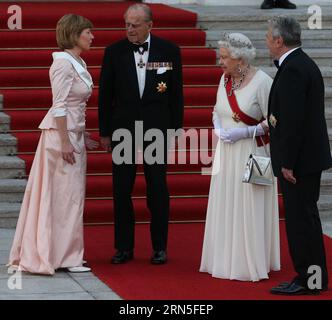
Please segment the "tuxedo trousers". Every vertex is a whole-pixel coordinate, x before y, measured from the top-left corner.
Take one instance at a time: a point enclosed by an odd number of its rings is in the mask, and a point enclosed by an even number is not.
[[[114,213],[115,229],[115,249],[127,251],[134,249],[135,237],[135,215],[132,197],[138,166],[139,158],[138,154],[143,155],[151,143],[140,141],[139,145],[133,145],[131,158],[129,163],[116,163],[114,153],[119,143],[112,140],[112,162],[113,184]],[[162,147],[162,159],[157,163],[152,163],[144,157],[141,161],[143,164],[143,171],[146,183],[146,196],[147,206],[151,214],[150,231],[153,251],[167,250],[168,227],[169,217],[169,193],[167,183],[167,154],[168,148],[166,139]]]
[[[308,269],[312,266],[320,266],[321,272],[322,286],[327,286],[328,282],[328,275],[326,263],[326,258],[322,228],[317,203],[319,199],[320,189],[321,172],[317,173],[297,178],[296,184],[292,184],[282,177],[279,179],[281,188],[283,195],[285,214],[286,230],[288,242],[289,250],[295,270],[298,274],[294,280],[297,284],[307,287],[309,277],[317,273]]]

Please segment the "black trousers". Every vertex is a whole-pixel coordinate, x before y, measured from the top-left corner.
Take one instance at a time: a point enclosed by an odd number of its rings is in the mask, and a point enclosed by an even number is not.
[[[146,184],[146,191],[147,205],[151,214],[150,232],[153,250],[158,251],[167,249],[168,228],[169,216],[169,195],[166,176],[167,170],[167,151],[168,149],[167,142],[165,142],[163,163],[148,164],[143,159],[143,166]],[[113,159],[112,167],[113,177],[114,218],[115,220],[115,248],[118,250],[130,250],[134,249],[135,231],[135,216],[132,198],[132,194],[134,186],[137,170],[137,165],[134,160],[132,164],[116,164]],[[133,145],[132,155],[134,159],[137,154],[137,148]],[[144,152],[149,145],[148,143],[143,143],[142,151]],[[112,142],[112,149],[114,149],[118,143]]]
[[[320,266],[322,273],[322,286],[328,285],[328,274],[326,264],[326,259],[322,228],[317,205],[320,192],[320,188],[321,172],[303,177],[297,177],[297,182],[294,186],[282,177],[279,179],[284,201],[286,228],[289,250],[295,270],[298,274],[294,281],[303,286],[307,286],[308,278],[313,274],[308,274],[308,268],[313,265]]]

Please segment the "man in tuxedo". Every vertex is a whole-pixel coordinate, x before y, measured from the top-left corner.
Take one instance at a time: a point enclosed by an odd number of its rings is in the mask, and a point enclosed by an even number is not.
[[[143,162],[144,173],[147,186],[146,190],[147,204],[151,214],[151,222],[150,229],[153,251],[151,259],[151,264],[162,264],[167,262],[167,246],[169,211],[169,194],[166,180],[167,160],[167,130],[172,129],[176,130],[182,128],[184,107],[183,102],[182,68],[180,50],[175,44],[157,37],[151,34],[152,24],[152,14],[149,6],[142,4],[134,4],[128,8],[124,16],[127,33],[127,38],[113,44],[106,48],[104,56],[100,79],[99,96],[99,120],[101,145],[107,150],[112,149],[113,194],[114,202],[115,234],[115,244],[116,252],[112,259],[113,264],[125,263],[134,257],[134,230],[135,220],[133,204],[131,198],[137,170],[137,149],[141,149],[144,154],[151,142],[142,140],[137,131],[139,122],[142,126],[143,136],[149,129],[158,129],[163,135],[162,154],[163,162],[152,163],[144,157]],[[115,148],[120,144],[115,134],[120,129],[126,129],[130,134],[133,141],[141,141],[132,148],[132,155],[130,163],[122,163],[116,160]]]
[[[261,5],[261,9],[271,9],[275,8],[290,9],[295,9],[297,8],[296,5],[288,0],[264,0],[262,4]]]
[[[286,229],[290,254],[297,276],[290,282],[284,282],[270,291],[274,294],[296,295],[303,294],[317,294],[328,287],[328,276],[321,223],[317,206],[320,190],[320,183],[322,171],[331,167],[332,162],[324,110],[324,83],[320,70],[313,60],[301,50],[301,26],[294,18],[284,16],[271,19],[266,39],[267,45],[278,69],[270,92],[268,110],[268,119],[270,130],[271,159],[274,173],[279,179],[284,202]],[[312,276],[321,277],[321,283],[311,284]],[[312,271],[311,266],[319,266],[321,273],[316,273]]]

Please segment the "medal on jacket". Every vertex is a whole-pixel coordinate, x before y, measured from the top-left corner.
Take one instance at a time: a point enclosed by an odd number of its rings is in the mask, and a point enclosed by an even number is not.
[[[239,114],[235,112],[233,112],[232,115],[232,119],[237,123],[241,121]]]
[[[269,123],[270,121],[271,126],[275,128],[277,123],[277,120],[273,114],[271,112],[269,119]]]
[[[138,64],[136,65],[140,68],[144,68],[145,67],[145,63],[143,61],[144,48],[141,48],[141,46],[138,50],[139,56],[140,54],[140,59]]]
[[[138,64],[136,65],[140,68],[144,68],[145,66],[145,62],[144,64],[141,54],[140,56],[140,60]]]
[[[156,88],[157,88],[158,92],[162,93],[166,91],[167,89],[167,84],[163,82],[160,82]]]

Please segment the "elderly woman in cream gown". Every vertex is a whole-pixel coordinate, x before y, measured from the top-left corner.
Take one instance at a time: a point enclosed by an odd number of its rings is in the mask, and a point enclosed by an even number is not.
[[[50,76],[53,98],[53,104],[41,123],[39,127],[42,131],[29,177],[9,258],[9,266],[25,272],[53,275],[57,268],[67,268],[71,272],[90,272],[90,268],[83,266],[84,245],[83,240],[83,212],[85,196],[86,156],[86,146],[92,149],[98,145],[85,134],[85,110],[87,101],[92,92],[92,79],[86,68],[86,64],[79,56],[81,51],[89,49],[93,36],[90,30],[92,26],[91,22],[81,16],[73,15],[66,15],[59,20],[57,27],[57,40],[60,47],[65,51],[53,53],[54,60],[49,72]],[[75,32],[74,36],[69,32]]]
[[[255,57],[255,49],[250,41],[245,35],[237,33],[225,34],[223,40],[219,42],[220,48],[220,62],[224,72],[221,78],[213,114],[214,131],[219,138],[215,154],[210,188],[200,271],[210,273],[213,277],[226,279],[248,281],[257,281],[268,278],[269,270],[280,270],[279,224],[278,219],[277,185],[275,178],[271,186],[255,185],[241,182],[247,160],[251,150],[254,131],[258,137],[266,135],[268,128],[266,122],[261,120],[267,116],[268,99],[272,80],[266,73],[251,66],[248,62]],[[238,106],[243,113],[257,120],[257,125],[248,125],[234,116],[227,94],[235,94]],[[226,92],[226,83],[231,80],[231,92]],[[263,152],[262,147],[258,147],[258,152]]]

